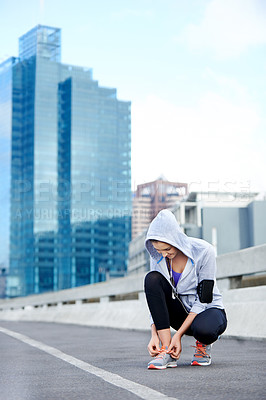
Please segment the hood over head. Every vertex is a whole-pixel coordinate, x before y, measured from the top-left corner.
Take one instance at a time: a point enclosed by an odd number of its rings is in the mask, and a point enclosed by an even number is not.
[[[174,215],[170,210],[164,209],[158,213],[158,215],[154,218],[149,227],[146,237],[145,245],[147,249],[151,256],[157,260],[161,259],[161,254],[157,252],[154,248],[151,240],[155,240],[167,243],[175,247],[184,253],[189,258],[193,259],[192,254],[192,244],[191,240],[187,235],[183,233]]]

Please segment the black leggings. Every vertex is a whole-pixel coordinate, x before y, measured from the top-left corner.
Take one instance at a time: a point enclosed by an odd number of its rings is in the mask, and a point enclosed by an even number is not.
[[[156,271],[151,271],[146,275],[144,284],[147,301],[156,329],[159,330],[170,328],[170,326],[176,330],[178,330],[186,318],[188,314],[185,310],[183,305],[180,300],[172,298],[172,290],[171,286],[165,277],[160,273]],[[205,344],[210,344],[217,340],[218,336],[222,334],[225,330],[227,325],[226,313],[223,309],[213,308],[209,308],[196,316],[186,334],[192,336],[197,340]]]

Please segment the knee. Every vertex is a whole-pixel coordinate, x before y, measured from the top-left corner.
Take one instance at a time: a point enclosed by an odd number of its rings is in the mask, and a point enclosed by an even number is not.
[[[145,276],[144,283],[144,289],[146,293],[148,289],[149,290],[156,288],[159,284],[160,284],[162,275],[157,271],[151,271]]]
[[[210,344],[216,341],[221,334],[225,331],[227,324],[226,316],[224,311],[214,308],[212,308],[201,313],[196,317],[192,323],[191,328],[193,336],[199,341],[205,344]]]
[[[191,329],[196,340],[207,345],[214,343],[218,338],[218,335],[210,329],[209,329],[206,327],[198,325],[194,327],[192,323]]]

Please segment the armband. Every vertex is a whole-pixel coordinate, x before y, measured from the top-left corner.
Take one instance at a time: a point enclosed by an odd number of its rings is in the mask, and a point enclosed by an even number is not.
[[[202,280],[199,284],[197,288],[197,292],[201,303],[211,303],[213,298],[213,294],[214,280]]]

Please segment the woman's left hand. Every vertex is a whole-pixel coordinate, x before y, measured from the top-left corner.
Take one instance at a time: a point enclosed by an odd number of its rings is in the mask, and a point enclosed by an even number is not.
[[[172,357],[176,359],[179,359],[182,349],[181,341],[181,337],[179,335],[175,334],[172,338],[171,342],[168,349],[167,353],[171,354]]]

